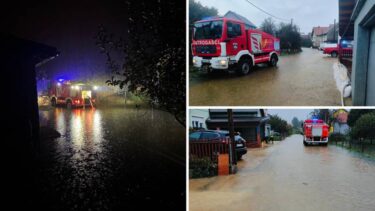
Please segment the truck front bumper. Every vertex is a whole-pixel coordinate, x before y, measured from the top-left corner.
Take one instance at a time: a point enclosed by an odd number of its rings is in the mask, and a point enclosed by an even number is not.
[[[316,137],[314,138],[305,137],[304,140],[304,142],[311,144],[317,143],[316,144],[324,143],[328,143],[328,137],[324,138],[317,139]]]
[[[205,65],[207,65],[213,69],[220,69],[224,70],[229,68],[229,58],[227,57],[214,57],[210,59],[205,59],[201,57],[195,56],[193,58],[193,66],[198,68],[202,68]]]

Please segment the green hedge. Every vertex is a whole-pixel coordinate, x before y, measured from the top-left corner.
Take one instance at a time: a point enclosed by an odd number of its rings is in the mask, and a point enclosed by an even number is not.
[[[217,163],[211,161],[211,159],[207,157],[203,158],[198,158],[192,157],[189,162],[190,176],[192,178],[210,177],[215,176],[217,175],[218,169]]]
[[[342,134],[336,133],[331,133],[329,136],[329,141],[332,142],[341,142],[346,140],[346,136]]]

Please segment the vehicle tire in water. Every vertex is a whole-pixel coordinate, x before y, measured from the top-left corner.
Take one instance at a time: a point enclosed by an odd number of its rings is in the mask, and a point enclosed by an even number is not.
[[[336,58],[338,54],[336,53],[338,52],[332,52],[331,54],[331,58],[332,57]]]
[[[269,64],[269,66],[273,67],[277,66],[278,58],[275,54],[271,56],[271,59],[268,64]]]
[[[238,67],[236,69],[237,74],[241,76],[247,75],[250,72],[251,68],[251,60],[247,58],[243,58],[239,60]]]
[[[303,142],[304,146],[308,146],[308,145],[304,140]]]
[[[72,105],[71,101],[67,101],[67,105],[66,103],[67,109],[72,109]]]

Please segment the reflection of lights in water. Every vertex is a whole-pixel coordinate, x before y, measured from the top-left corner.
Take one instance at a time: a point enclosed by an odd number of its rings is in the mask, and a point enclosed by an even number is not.
[[[72,117],[70,127],[71,125],[71,135],[73,144],[74,144],[79,147],[80,147],[83,145],[84,137],[84,129],[82,126],[81,110],[75,110],[71,113],[73,114]]]
[[[92,129],[93,133],[93,141],[96,143],[101,142],[102,138],[102,124],[101,113],[98,111],[94,111],[93,120],[93,125]]]
[[[61,109],[55,109],[54,116],[55,114],[56,124],[56,130],[60,132],[61,134],[65,134],[66,132],[66,127],[65,118],[64,114]]]

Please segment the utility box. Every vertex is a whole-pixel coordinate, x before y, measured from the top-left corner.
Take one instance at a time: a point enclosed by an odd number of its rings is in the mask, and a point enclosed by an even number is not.
[[[218,159],[218,174],[219,176],[224,175],[229,175],[229,154],[219,154]]]

